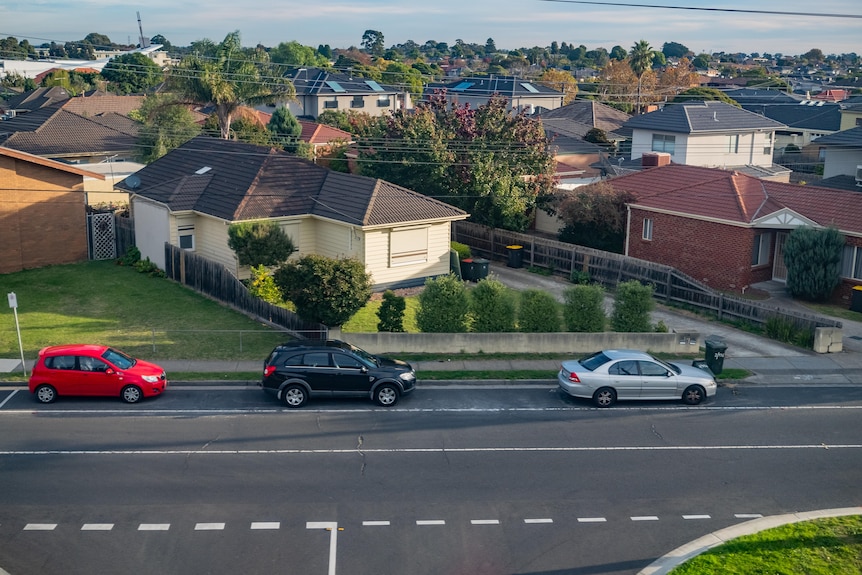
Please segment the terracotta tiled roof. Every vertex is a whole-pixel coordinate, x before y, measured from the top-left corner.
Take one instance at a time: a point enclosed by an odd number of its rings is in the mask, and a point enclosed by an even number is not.
[[[783,209],[788,209],[823,226],[835,225],[844,233],[862,234],[862,193],[763,180],[735,172],[718,169],[675,164],[671,164],[612,179],[610,183],[615,189],[628,191],[636,196],[634,205],[741,224],[752,224],[757,220]]]
[[[129,96],[113,95],[102,92],[90,92],[89,94],[73,97],[66,100],[63,106],[65,110],[84,116],[93,116],[110,112],[127,116],[132,111],[140,108],[144,100],[144,96]]]
[[[245,143],[198,136],[137,172],[138,186],[132,190],[125,182],[117,186],[167,205],[172,211],[191,210],[229,221],[304,215],[312,215],[362,226],[377,226],[416,221],[464,219],[468,214],[452,206],[382,180],[331,171],[293,155],[278,150]]]
[[[312,144],[326,144],[336,140],[340,140],[349,142],[353,140],[352,134],[334,127],[305,120],[298,120],[302,128],[300,139],[305,142]]]

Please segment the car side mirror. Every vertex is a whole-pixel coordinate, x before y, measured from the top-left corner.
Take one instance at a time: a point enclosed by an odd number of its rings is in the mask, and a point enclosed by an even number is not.
[[[106,374],[111,375],[115,374],[116,373],[114,369],[110,368],[107,368],[105,371]]]
[[[368,369],[365,365],[361,366],[360,370],[363,374],[368,372]]]

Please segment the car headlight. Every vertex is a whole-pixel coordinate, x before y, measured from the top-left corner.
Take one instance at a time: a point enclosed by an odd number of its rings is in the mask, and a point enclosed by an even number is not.
[[[415,373],[411,372],[408,372],[400,374],[399,378],[405,381],[410,381],[415,380]]]
[[[148,383],[157,383],[159,380],[159,376],[149,375],[145,375],[143,376],[142,377],[143,381],[147,382]]]

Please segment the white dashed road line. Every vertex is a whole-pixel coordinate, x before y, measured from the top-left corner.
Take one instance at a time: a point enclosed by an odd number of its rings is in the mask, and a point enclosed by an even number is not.
[[[250,529],[255,530],[278,530],[281,526],[280,522],[252,522],[250,528]]]
[[[442,525],[446,525],[444,520],[417,520],[416,523],[417,526]]]
[[[225,526],[225,523],[198,523],[194,526],[196,531],[203,531],[224,530]]]
[[[105,524],[98,524],[95,523],[91,524],[85,524],[81,527],[81,531],[109,531],[113,529],[114,525],[113,523]]]
[[[606,518],[602,517],[580,517],[576,519],[580,523],[602,523],[606,522]]]
[[[471,524],[474,525],[499,525],[501,521],[494,519],[481,519],[479,520],[471,520]]]
[[[658,521],[660,517],[656,516],[633,516],[629,519],[636,522],[641,521]]]
[[[139,531],[168,531],[170,527],[170,524],[140,524],[138,528]]]
[[[527,524],[549,524],[553,523],[553,519],[549,518],[536,518],[532,519],[524,519],[524,523]]]
[[[698,520],[709,519],[712,517],[709,515],[704,514],[700,514],[698,515],[684,515],[682,516],[684,520]]]
[[[53,531],[57,526],[57,524],[32,523],[27,525],[22,529],[25,531]]]

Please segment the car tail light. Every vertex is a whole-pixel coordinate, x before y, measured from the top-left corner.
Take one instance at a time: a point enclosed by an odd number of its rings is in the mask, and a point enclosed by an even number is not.
[[[569,381],[573,382],[574,383],[580,383],[580,380],[578,376],[575,372],[570,372],[568,377]]]
[[[276,370],[276,367],[273,365],[269,365],[271,366],[266,366],[263,373],[264,377],[268,377],[273,374]]]

